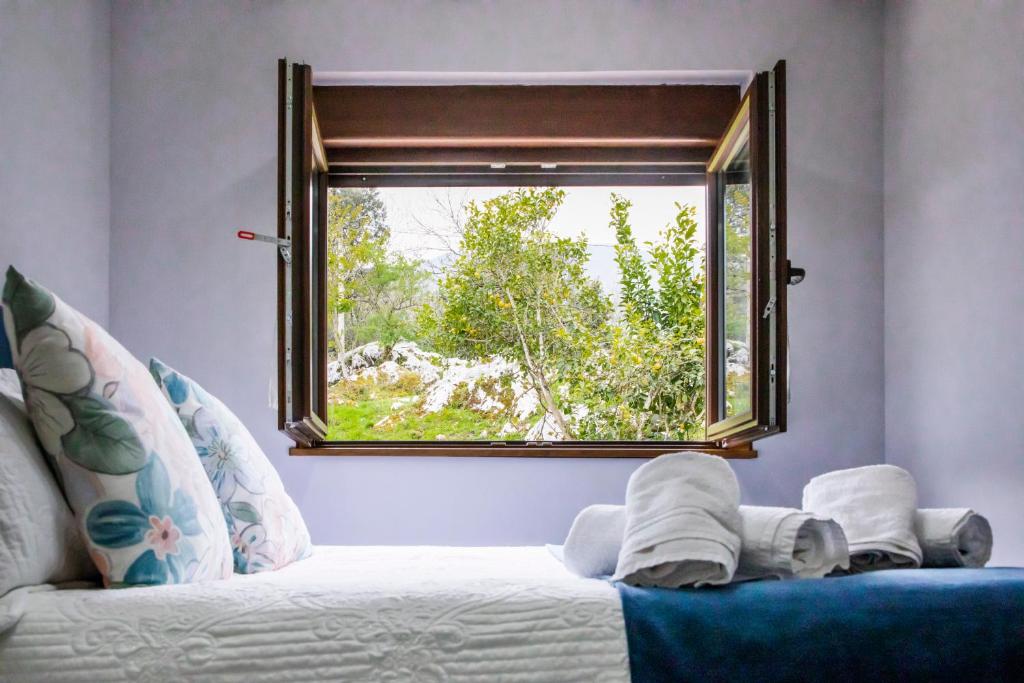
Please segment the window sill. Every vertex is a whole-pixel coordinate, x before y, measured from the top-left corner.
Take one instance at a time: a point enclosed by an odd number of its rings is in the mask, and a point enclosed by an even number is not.
[[[665,444],[581,445],[577,444],[525,445],[521,444],[505,445],[454,443],[432,443],[428,445],[360,443],[355,444],[327,443],[312,447],[294,447],[288,450],[291,456],[391,456],[418,457],[522,457],[545,458],[651,458],[663,454],[684,451],[697,451],[732,459],[752,459],[757,457],[757,452],[748,445],[731,448],[720,448],[710,444]]]

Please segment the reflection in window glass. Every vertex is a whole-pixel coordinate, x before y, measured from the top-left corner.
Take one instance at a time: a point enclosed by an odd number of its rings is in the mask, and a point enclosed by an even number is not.
[[[751,411],[752,393],[750,343],[751,337],[752,255],[751,232],[751,186],[749,141],[735,153],[723,172],[723,186],[722,206],[724,221],[723,249],[725,264],[725,288],[723,306],[725,349],[725,417],[740,415]]]

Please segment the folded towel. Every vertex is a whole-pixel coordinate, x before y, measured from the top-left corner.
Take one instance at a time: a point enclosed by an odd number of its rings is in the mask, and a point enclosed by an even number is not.
[[[967,508],[947,508],[943,509],[918,509],[915,518],[915,530],[923,555],[923,567],[964,567],[981,568],[990,560],[993,540],[991,527],[986,518]]]
[[[915,481],[907,471],[893,465],[874,465],[858,468],[835,471],[813,478],[803,489],[803,509],[826,518],[832,518],[842,526],[849,547],[851,572],[920,566],[923,557],[914,530],[917,498]]]
[[[700,453],[686,452],[659,456],[638,468],[629,479],[626,496],[626,526],[613,580],[641,586],[679,587],[685,585],[726,584],[733,578],[740,550],[739,487],[732,469],[724,459]]]
[[[607,577],[614,573],[625,527],[625,508],[621,505],[610,505],[599,504],[586,507],[576,516],[563,546],[549,546],[549,550],[571,571],[578,575],[590,578]]]
[[[836,569],[849,569],[849,553],[845,536],[839,524],[833,520],[820,518],[810,513],[791,508],[748,506],[739,506],[742,523],[742,547],[734,580],[738,581],[763,578],[821,578]]]

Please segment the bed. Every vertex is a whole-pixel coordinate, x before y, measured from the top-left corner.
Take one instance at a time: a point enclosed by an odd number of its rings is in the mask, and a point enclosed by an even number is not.
[[[573,576],[545,548],[320,547],[309,558],[276,572],[237,576],[225,582],[113,590],[41,587],[19,589],[0,599],[0,608],[16,606],[21,621],[0,639],[0,681],[153,681],[182,680],[253,681],[568,681],[605,682],[902,680],[907,681],[1024,681],[1024,568],[891,570],[822,580],[750,582],[715,588],[669,590],[632,587]]]
[[[58,590],[22,589],[4,600],[22,600],[20,621],[0,642],[0,681],[160,681],[190,679],[226,681],[484,681],[629,681],[629,671],[620,599],[614,587],[605,582],[574,577],[543,548],[320,547],[307,559],[275,572],[236,576],[227,581],[116,590],[84,589]]]

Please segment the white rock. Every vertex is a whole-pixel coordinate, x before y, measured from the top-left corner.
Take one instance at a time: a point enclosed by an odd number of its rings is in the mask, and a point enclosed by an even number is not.
[[[328,384],[335,384],[343,378],[342,371],[341,362],[337,360],[328,363],[327,372]]]
[[[748,348],[746,344],[737,340],[726,340],[726,369],[728,374],[746,374],[750,372],[750,360]]]
[[[397,410],[407,406],[413,403],[419,399],[419,395],[412,395],[399,398],[393,401],[390,406],[392,410]]]
[[[439,366],[442,362],[442,356],[437,353],[422,350],[414,342],[398,342],[392,349],[390,358],[407,370],[416,374],[424,384],[431,384],[437,381],[442,375]]]
[[[501,357],[496,356],[484,362],[470,364],[461,359],[448,359],[443,366],[443,371],[440,378],[428,388],[423,405],[424,412],[437,412],[449,404],[456,389],[463,384],[472,396],[479,382],[486,380],[500,381],[504,376],[514,380],[518,379],[520,373],[518,365]],[[492,397],[493,403],[502,409],[506,407]]]

